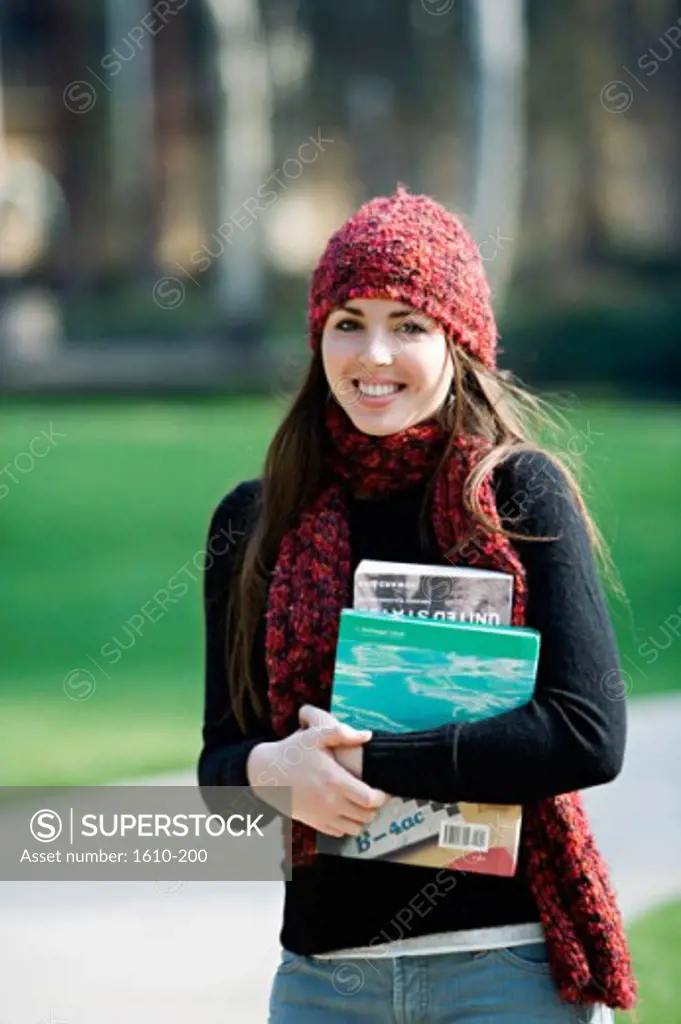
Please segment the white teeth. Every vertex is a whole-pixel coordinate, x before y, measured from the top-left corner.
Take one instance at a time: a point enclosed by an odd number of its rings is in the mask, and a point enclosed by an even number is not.
[[[363,383],[365,382],[358,382],[358,387],[361,393],[370,396],[376,397],[390,395],[400,390],[400,385],[396,384],[387,384],[383,385]]]

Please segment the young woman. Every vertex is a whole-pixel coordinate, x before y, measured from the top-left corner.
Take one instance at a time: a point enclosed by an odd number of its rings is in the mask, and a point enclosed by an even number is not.
[[[581,1024],[612,1021],[612,1007],[633,1007],[635,984],[619,910],[576,791],[611,781],[621,769],[625,745],[625,704],[613,683],[619,676],[618,654],[594,560],[605,551],[568,467],[529,439],[527,413],[544,408],[496,365],[496,328],[481,256],[460,221],[431,199],[399,190],[364,204],[330,240],[312,278],[309,305],[310,364],[304,382],[270,445],[261,479],[243,482],[223,499],[210,522],[209,541],[226,531],[238,541],[207,563],[205,577],[207,663],[204,744],[199,763],[199,785],[249,785],[256,796],[275,784],[292,787],[292,878],[286,885],[281,957],[270,995],[270,1024],[364,1021]],[[351,605],[351,579],[360,558],[497,568],[514,575],[513,623],[539,629],[542,639],[535,696],[525,706],[484,720],[405,734],[355,731],[328,713],[339,610]],[[334,836],[357,835],[390,795],[432,800],[524,805],[519,868],[511,878],[315,854],[314,829]],[[591,439],[577,433],[569,448],[582,451]]]

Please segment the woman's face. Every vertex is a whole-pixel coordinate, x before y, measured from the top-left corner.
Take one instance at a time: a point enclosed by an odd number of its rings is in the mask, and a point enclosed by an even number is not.
[[[347,304],[332,311],[327,319],[322,336],[321,351],[324,370],[334,396],[358,429],[368,434],[383,436],[400,431],[432,417],[443,404],[451,385],[453,372],[451,355],[441,327],[422,313],[409,307],[407,303],[385,299],[350,299]]]

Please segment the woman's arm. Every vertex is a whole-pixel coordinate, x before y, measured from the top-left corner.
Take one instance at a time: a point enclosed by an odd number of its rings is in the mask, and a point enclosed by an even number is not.
[[[584,525],[563,474],[541,453],[521,453],[507,459],[498,476],[497,497],[499,512],[505,516],[523,511],[523,523],[512,527],[517,532],[560,537],[559,541],[514,542],[527,573],[528,595],[525,624],[538,630],[542,636],[535,695],[526,705],[483,721],[449,724],[437,729],[400,734],[377,731],[363,749],[362,778],[373,786],[405,797],[451,801],[521,804],[611,781],[621,771],[626,741],[626,707],[617,684],[620,668],[615,638]]]
[[[239,545],[245,543],[252,521],[258,481],[247,481],[240,484],[222,500],[212,515],[207,537],[203,581],[203,594],[205,637],[204,713],[202,734],[203,746],[198,763],[198,786],[248,786],[247,762],[252,749],[261,743],[275,741],[277,737],[263,726],[245,735],[237,721],[231,707],[227,669],[226,609]],[[272,808],[260,801],[257,809],[270,818],[276,813]]]
[[[198,765],[198,780],[206,806],[214,813],[226,812],[226,793],[205,787],[247,787],[230,794],[230,807],[242,813],[247,810],[260,814],[263,826],[279,813],[296,818],[315,828],[334,836],[355,835],[371,820],[388,797],[348,772],[335,759],[330,748],[366,742],[366,733],[344,726],[321,729],[309,740],[314,728],[301,729],[280,740],[269,726],[253,724],[244,732],[238,724],[231,707],[226,666],[226,607],[239,544],[243,543],[252,523],[257,482],[242,483],[221,502],[212,518],[207,542],[204,574],[205,640],[206,663],[203,746]],[[295,757],[287,756],[289,747],[296,746]]]

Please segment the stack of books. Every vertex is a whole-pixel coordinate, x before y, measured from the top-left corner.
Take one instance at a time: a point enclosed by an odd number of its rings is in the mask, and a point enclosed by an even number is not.
[[[514,578],[506,573],[468,568],[364,560],[358,565],[354,580],[353,608],[341,612],[330,710],[338,719],[355,727],[402,733],[439,727],[448,723],[472,721],[502,713],[528,702],[534,693],[541,635],[534,629],[510,626]],[[508,876],[516,872],[522,817],[522,806],[415,800],[394,796],[360,835],[337,838],[317,832],[317,851],[323,853],[365,860],[383,859],[407,864]]]

